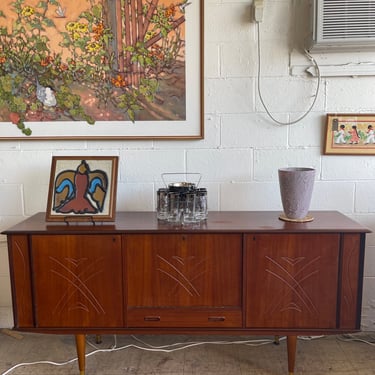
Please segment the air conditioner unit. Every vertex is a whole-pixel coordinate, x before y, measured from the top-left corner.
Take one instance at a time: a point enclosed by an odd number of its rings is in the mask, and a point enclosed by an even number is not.
[[[307,48],[311,52],[366,51],[371,50],[375,50],[375,0],[313,0],[312,37],[309,42]]]

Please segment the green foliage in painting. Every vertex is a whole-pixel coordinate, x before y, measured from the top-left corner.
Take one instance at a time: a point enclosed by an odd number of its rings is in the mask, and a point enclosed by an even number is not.
[[[75,21],[66,22],[64,31],[59,31],[60,39],[59,46],[52,49],[50,35],[57,32],[54,18],[49,14],[57,14],[64,19],[64,10],[58,0],[39,1],[36,6],[30,6],[26,0],[16,0],[11,3],[12,11],[15,17],[11,27],[0,26],[0,114],[3,118],[7,117],[26,135],[31,135],[31,130],[24,125],[28,121],[81,120],[94,125],[95,119],[87,113],[80,94],[84,90],[91,92],[100,108],[114,108],[126,114],[129,120],[135,121],[136,114],[144,109],[146,103],[154,101],[159,87],[159,77],[169,70],[181,55],[184,45],[175,22],[176,6],[172,4],[168,6],[158,5],[158,1],[152,0],[143,3],[142,10],[144,15],[152,13],[143,34],[139,35],[136,42],[130,42],[129,35],[123,30],[121,54],[114,47],[115,39],[102,5],[92,0],[88,0],[88,9],[82,12]],[[124,58],[124,65],[119,69],[119,55]],[[137,71],[137,80],[131,79],[135,66]],[[0,10],[0,20],[5,17],[4,12]],[[174,29],[173,37],[168,35]]]

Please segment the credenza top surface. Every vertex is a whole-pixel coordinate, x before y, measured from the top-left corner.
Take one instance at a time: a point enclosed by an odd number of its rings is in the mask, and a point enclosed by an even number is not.
[[[291,233],[306,232],[346,232],[367,233],[372,231],[337,211],[313,211],[309,213],[315,220],[303,223],[286,222],[279,219],[280,212],[276,211],[210,211],[207,220],[199,224],[189,225],[174,225],[157,219],[156,212],[136,211],[138,212],[117,212],[115,222],[96,222],[95,224],[87,222],[45,222],[45,212],[38,213],[3,232],[3,234],[76,234],[114,233],[118,234],[127,233],[186,233],[191,232],[195,233],[230,232],[258,232],[268,233],[279,232]]]

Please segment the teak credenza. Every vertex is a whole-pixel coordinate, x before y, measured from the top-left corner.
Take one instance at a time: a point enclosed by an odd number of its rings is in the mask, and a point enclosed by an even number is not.
[[[360,331],[360,326],[365,236],[369,230],[341,214],[333,211],[312,212],[313,221],[306,223],[292,223],[278,220],[279,212],[240,212],[210,212],[207,221],[197,226],[174,226],[158,221],[155,212],[118,212],[114,223],[46,223],[44,213],[37,214],[4,232],[8,239],[10,269],[15,329],[20,331],[75,335],[80,373],[85,373],[85,334],[174,334],[287,335],[288,369],[290,374],[294,373],[297,336],[334,334]]]

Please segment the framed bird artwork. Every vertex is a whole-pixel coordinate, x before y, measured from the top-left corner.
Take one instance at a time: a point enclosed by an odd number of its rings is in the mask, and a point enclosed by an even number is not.
[[[89,157],[85,156],[54,156],[52,160],[46,216],[46,221],[63,221],[68,222],[73,221],[115,221],[115,216],[118,164],[118,157],[114,156],[93,156]]]

